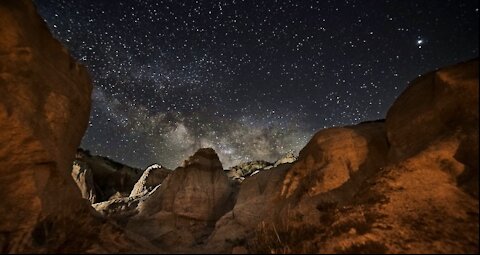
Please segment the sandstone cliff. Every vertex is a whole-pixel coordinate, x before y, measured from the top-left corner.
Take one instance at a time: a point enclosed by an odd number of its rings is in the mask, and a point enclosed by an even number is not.
[[[12,253],[37,252],[105,252],[134,251],[152,251],[153,247],[139,237],[129,236],[122,230],[98,217],[95,212],[82,197],[71,176],[72,164],[76,150],[87,126],[90,110],[92,85],[86,69],[71,58],[67,51],[52,35],[30,1],[22,0],[1,0],[0,5],[0,195],[0,251]]]

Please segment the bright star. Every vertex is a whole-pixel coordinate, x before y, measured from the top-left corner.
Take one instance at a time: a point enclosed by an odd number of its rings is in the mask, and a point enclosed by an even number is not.
[[[420,45],[424,42],[422,41],[424,40],[420,39],[418,41],[417,39],[417,44]]]

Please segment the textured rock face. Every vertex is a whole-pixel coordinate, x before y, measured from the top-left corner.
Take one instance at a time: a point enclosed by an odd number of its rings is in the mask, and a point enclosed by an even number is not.
[[[412,86],[405,90],[392,106],[387,114],[387,136],[391,144],[390,157],[392,161],[399,161],[415,154],[422,150],[426,149],[440,139],[450,137],[458,143],[454,158],[466,168],[454,170],[453,176],[466,191],[478,197],[478,129],[479,105],[478,96],[479,92],[478,77],[479,68],[478,59],[467,62],[459,64],[426,74],[412,82]]]
[[[246,242],[251,237],[256,227],[262,220],[271,218],[274,215],[268,213],[278,207],[276,198],[280,190],[286,171],[292,166],[289,164],[283,164],[279,166],[265,171],[261,171],[257,174],[246,179],[241,185],[234,208],[216,222],[215,229],[209,238],[206,248],[207,251],[212,252],[229,253],[238,245]]]
[[[80,190],[83,198],[88,199],[92,203],[96,203],[96,199],[95,184],[93,178],[92,171],[85,162],[74,161],[72,170],[71,174],[73,178]]]
[[[2,198],[0,202],[0,233],[4,251],[19,252],[34,250],[36,245],[43,245],[46,241],[41,235],[36,238],[35,229],[40,228],[43,221],[54,215],[72,213],[81,203],[80,196],[70,175],[71,165],[75,151],[87,126],[90,108],[90,95],[92,87],[86,70],[72,59],[59,42],[52,38],[45,24],[36,13],[33,4],[27,1],[0,1],[0,145],[0,194]],[[60,205],[62,209],[58,212]]]
[[[88,152],[78,148],[76,155],[76,161],[86,165],[91,171],[96,189],[97,197],[96,202],[101,202],[120,197],[128,197],[132,191],[133,187],[142,175],[142,170],[125,165],[114,161],[106,157],[98,156],[91,156]]]
[[[254,161],[243,163],[233,167],[229,170],[227,172],[228,177],[234,180],[236,180],[240,182],[250,175],[259,170],[265,169],[265,168],[273,166],[273,164],[269,162],[261,160],[258,160]]]
[[[144,214],[155,213],[159,211],[166,211],[174,213],[176,215],[198,220],[207,221],[215,221],[232,207],[228,208],[229,201],[233,193],[232,187],[224,172],[217,155],[213,149],[200,149],[195,154],[185,161],[184,166],[176,169],[173,173],[166,178],[156,192],[153,193],[150,199],[146,200],[141,206]]]
[[[305,191],[311,196],[327,192],[339,187],[350,180],[357,185],[378,169],[386,164],[386,153],[388,149],[387,141],[385,135],[385,127],[384,123],[366,123],[360,125],[337,128],[326,129],[319,132],[315,135],[300,153],[299,159],[289,171],[284,181],[282,191],[282,195],[288,197],[294,194],[298,189],[301,193]],[[356,179],[350,179],[356,175]]]
[[[203,243],[213,229],[216,220],[230,210],[235,202],[235,188],[225,174],[217,155],[213,149],[200,149],[184,163],[184,166],[176,169],[158,186],[146,195],[130,197],[132,207],[128,209],[136,215],[123,223],[128,230],[144,236],[153,243],[164,250],[170,252],[197,252],[201,249],[199,245]],[[118,203],[122,206],[127,204]],[[121,207],[119,212],[123,213]]]
[[[93,210],[81,196],[71,176],[72,162],[77,148],[87,126],[90,109],[90,98],[92,87],[86,69],[74,61],[60,43],[53,38],[31,2],[24,0],[1,0],[0,6],[0,197],[0,251],[12,253],[79,252],[118,252],[125,249],[129,241],[132,249],[139,251],[147,251],[148,244],[128,238],[120,229],[96,217]]]
[[[286,154],[281,158],[274,163],[274,167],[275,167],[282,164],[291,163],[295,162],[297,159],[297,158],[293,152],[289,152]]]
[[[425,74],[412,82],[413,85],[409,86],[395,102],[387,113],[387,133],[389,141],[392,145],[391,156],[397,159],[405,158],[425,148],[442,135],[451,135],[456,132],[468,133],[478,131],[478,96],[479,91],[478,80],[478,60],[475,60]]]
[[[363,190],[356,194],[355,201],[344,201],[351,205],[350,209],[331,214],[331,231],[336,228],[340,234],[336,236],[331,235],[327,237],[320,252],[349,252],[353,251],[399,253],[479,253],[478,192],[478,59],[435,71],[413,81],[409,88],[398,98],[388,113],[386,121],[388,138],[391,145],[389,152],[390,159],[389,164],[366,182]],[[356,229],[354,234],[347,234],[350,228]]]
[[[134,186],[130,194],[130,198],[131,197],[141,196],[151,191],[156,187],[162,183],[168,175],[172,173],[172,171],[163,167],[163,166],[156,164],[150,166],[145,170],[140,178]]]

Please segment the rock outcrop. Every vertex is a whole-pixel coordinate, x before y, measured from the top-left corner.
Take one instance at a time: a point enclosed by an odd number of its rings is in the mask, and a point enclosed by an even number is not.
[[[58,41],[53,38],[46,25],[36,11],[32,2],[25,0],[1,0],[0,5],[0,195],[0,251],[4,253],[52,253],[117,252],[124,251],[151,252],[155,250],[143,238],[127,233],[97,216],[94,211],[82,197],[71,176],[72,164],[76,150],[87,126],[89,117],[92,87],[88,73],[84,67],[76,63]]]
[[[150,166],[145,170],[140,178],[134,186],[130,194],[130,197],[142,196],[154,189],[163,182],[168,175],[172,173],[172,170],[167,169],[162,166],[158,164],[155,164]]]
[[[141,201],[137,206],[139,213],[129,221],[126,228],[134,232],[147,236],[149,240],[163,249],[170,252],[195,252],[210,234],[214,227],[216,221],[232,208],[235,203],[236,193],[235,184],[230,181],[225,174],[217,155],[213,149],[200,149],[184,163],[184,166],[176,169],[167,177],[157,189],[151,192],[148,198]]]
[[[258,225],[255,237],[246,243],[250,252],[364,253],[479,253],[478,190],[478,59],[428,73],[412,82],[405,92],[399,97],[388,112],[385,123],[378,121],[340,128],[319,131],[301,152],[298,160],[286,173],[281,191],[277,196],[277,201],[270,213],[271,219],[265,219]]]
[[[106,157],[91,155],[89,152],[82,149],[78,149],[76,155],[75,161],[86,167],[91,171],[94,184],[96,188],[96,202],[102,202],[116,198],[127,197],[129,196],[138,180],[139,180],[143,173],[142,169],[134,168],[129,166],[112,160]]]
[[[215,229],[209,237],[205,250],[209,252],[218,253],[228,253],[237,247],[243,247],[248,241],[254,237],[254,232],[258,224],[262,221],[271,217],[270,213],[272,209],[278,207],[276,196],[281,188],[283,180],[287,171],[291,166],[290,164],[282,164],[278,166],[265,171],[261,171],[242,182],[234,208],[216,222]]]
[[[130,217],[136,216],[139,212],[139,208],[138,207],[139,203],[148,199],[152,193],[156,191],[160,187],[158,185],[150,191],[144,192],[140,194],[136,195],[132,197],[121,197],[113,198],[109,200],[102,202],[92,204],[93,208],[102,215],[108,218],[115,220],[117,223],[122,224],[128,223]]]
[[[133,188],[133,189],[128,197],[124,196],[117,192],[118,196],[116,197],[112,197],[106,201],[99,202],[92,205],[98,212],[107,217],[114,219],[118,222],[128,222],[128,217],[131,217],[139,213],[138,205],[149,198],[151,194],[157,190],[166,177],[172,173],[172,171],[157,164],[154,164],[146,169]]]
[[[295,162],[298,158],[292,152],[288,152],[282,157],[274,163],[271,163],[263,160],[259,160],[247,162],[234,166],[227,170],[226,171],[227,176],[231,179],[237,182],[241,183],[247,178],[254,175],[258,174],[261,170],[267,170],[278,166],[282,164],[287,164]]]
[[[385,124],[380,122],[374,122],[339,128],[332,128],[319,131],[301,151],[299,155],[299,159],[289,171],[285,179],[281,194],[287,197],[292,196],[296,190],[303,194],[306,191],[311,196],[327,192],[340,187],[348,181],[353,181],[348,185],[353,186],[359,186],[361,182],[377,171],[378,169],[386,164],[386,153],[388,150],[388,143],[385,135]],[[355,181],[351,178],[355,176]]]
[[[197,220],[210,221],[215,221],[231,208],[228,204],[234,205],[231,200],[233,192],[231,183],[224,173],[221,162],[213,149],[208,148],[198,150],[195,154],[185,161],[184,166],[174,170],[172,174],[167,177],[157,191],[153,193],[151,198],[141,205],[142,214],[146,215],[163,211],[171,212],[179,216]]]
[[[95,187],[95,183],[94,183],[92,171],[85,162],[78,161],[74,160],[73,166],[71,174],[73,178],[80,190],[83,198],[88,199],[92,204],[97,202]]]
[[[247,177],[254,173],[254,172],[262,170],[273,166],[273,164],[269,162],[261,160],[255,160],[257,161],[252,161],[243,163],[232,167],[227,171],[227,175],[230,179],[235,180],[239,182],[241,182]]]
[[[87,126],[90,109],[90,95],[92,86],[86,69],[73,60],[59,42],[53,39],[44,23],[36,13],[33,4],[27,1],[12,1],[0,1],[0,145],[0,167],[1,171],[0,182],[0,214],[2,218],[0,222],[1,247],[3,251],[14,252],[23,252],[34,251],[45,245],[49,241],[43,232],[45,228],[50,228],[56,216],[73,213],[81,203],[79,194],[70,175],[71,163],[77,147]]]
[[[274,163],[273,167],[279,166],[279,165],[283,164],[292,163],[298,160],[297,159],[297,158],[293,152],[292,151],[287,153],[286,154]]]

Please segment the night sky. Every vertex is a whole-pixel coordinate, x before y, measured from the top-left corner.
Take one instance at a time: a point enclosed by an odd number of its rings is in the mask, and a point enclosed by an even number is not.
[[[389,107],[412,79],[425,72],[447,65],[477,57],[479,41],[479,0],[384,1],[376,0],[344,1],[242,1],[66,0],[35,0],[37,7],[53,33],[71,52],[74,57],[87,66],[94,82],[93,101],[90,123],[81,146],[90,151],[142,169],[156,162],[173,169],[201,147],[213,147],[217,152],[225,168],[246,161],[260,159],[273,161],[292,149],[297,154],[315,132],[323,128],[353,124],[369,120],[384,118]]]

